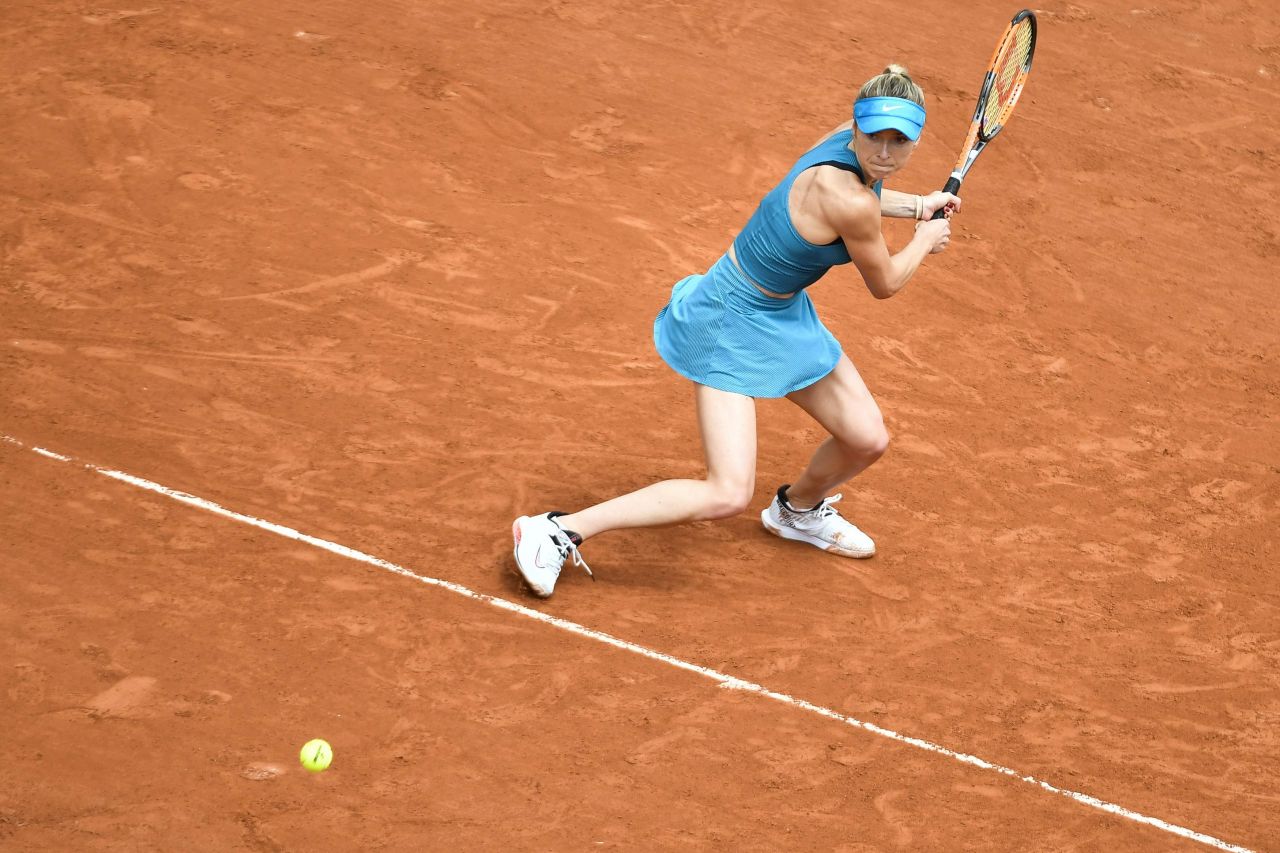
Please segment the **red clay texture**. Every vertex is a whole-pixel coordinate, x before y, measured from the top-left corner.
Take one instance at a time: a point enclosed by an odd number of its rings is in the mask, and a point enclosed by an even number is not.
[[[581,507],[661,478],[702,475],[691,389],[654,354],[650,324],[677,279],[707,269],[797,155],[846,117],[858,84],[896,60],[925,87],[930,121],[912,162],[889,185],[912,192],[939,188],[952,167],[994,38],[1015,9],[998,4],[497,2],[485,4],[189,2],[130,7],[16,0],[0,22],[0,435],[0,559],[0,847],[18,850],[1197,850],[1210,848],[986,770],[914,748],[103,477],[80,462],[117,469],[894,730],[946,746],[1252,850],[1280,850],[1280,605],[1275,585],[1280,494],[1280,318],[1277,310],[1280,24],[1255,3],[1053,3],[1039,10],[1041,44],[1023,102],[966,181],[952,241],[893,300],[875,301],[850,266],[831,272],[811,293],[882,407],[893,439],[887,456],[846,488],[842,511],[877,539],[877,557],[853,563],[766,534],[757,517],[775,489],[798,473],[823,434],[786,400],[760,403],[758,486],[750,512],[729,521],[607,534],[582,547],[598,581],[570,569],[545,603],[523,591],[511,565],[510,521],[521,514]],[[334,745],[332,769],[308,775],[296,755],[315,736]],[[888,223],[891,245],[909,239],[909,222]]]

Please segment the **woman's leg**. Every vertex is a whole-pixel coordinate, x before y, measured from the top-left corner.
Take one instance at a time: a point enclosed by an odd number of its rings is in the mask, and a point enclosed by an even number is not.
[[[557,517],[556,522],[566,530],[575,531],[583,540],[613,529],[665,526],[690,521],[730,517],[745,511],[753,495],[755,478],[756,446],[755,402],[752,398],[695,384],[695,400],[707,467],[706,479],[701,480],[679,479],[662,481],[572,514]]]
[[[787,502],[799,509],[813,507],[840,485],[858,474],[880,458],[887,448],[889,437],[877,404],[851,361],[843,354],[835,369],[820,381],[787,396],[814,418],[830,435],[816,451],[807,467],[787,490]]]

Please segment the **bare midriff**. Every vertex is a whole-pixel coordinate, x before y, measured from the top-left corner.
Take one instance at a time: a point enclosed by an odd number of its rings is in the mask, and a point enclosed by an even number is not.
[[[769,290],[756,283],[748,277],[737,260],[733,245],[731,244],[727,254],[734,264],[735,268],[741,273],[744,279],[763,294],[774,299],[784,300],[792,298],[795,294],[794,293],[784,294],[780,294]]]

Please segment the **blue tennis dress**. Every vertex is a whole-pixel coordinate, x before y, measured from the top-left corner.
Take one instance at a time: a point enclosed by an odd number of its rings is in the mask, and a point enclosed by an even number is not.
[[[833,266],[850,263],[850,257],[841,239],[825,245],[810,243],[797,232],[787,210],[793,181],[806,169],[828,164],[863,175],[854,154],[848,149],[853,130],[839,132],[802,156],[782,181],[766,195],[733,244],[739,267],[726,253],[704,274],[688,276],[674,285],[669,303],[659,312],[654,324],[654,339],[659,355],[678,373],[698,383],[726,391],[762,398],[781,397],[818,381],[834,369],[842,353],[841,345],[821,323],[806,290]],[[761,293],[752,280],[773,293],[795,295],[781,300]],[[873,188],[878,196],[882,186],[878,181]]]

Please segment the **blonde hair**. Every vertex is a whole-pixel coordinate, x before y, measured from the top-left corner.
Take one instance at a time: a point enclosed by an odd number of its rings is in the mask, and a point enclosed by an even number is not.
[[[862,87],[856,100],[877,97],[893,97],[911,101],[922,107],[924,106],[924,95],[920,86],[912,79],[904,66],[890,63],[883,72],[867,81]]]

